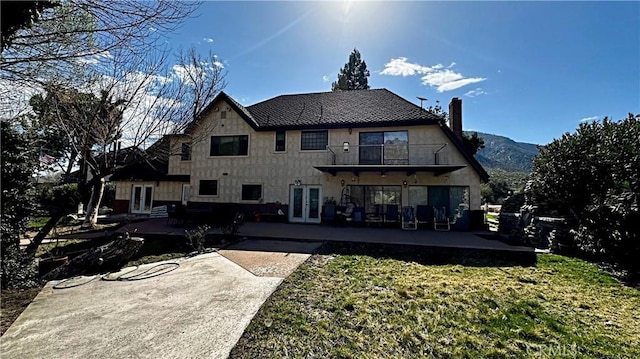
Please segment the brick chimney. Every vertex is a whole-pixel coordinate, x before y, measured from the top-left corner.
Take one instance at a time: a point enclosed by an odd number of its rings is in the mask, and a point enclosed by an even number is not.
[[[453,97],[449,105],[449,125],[452,131],[456,134],[458,138],[462,139],[462,100],[456,97]]]

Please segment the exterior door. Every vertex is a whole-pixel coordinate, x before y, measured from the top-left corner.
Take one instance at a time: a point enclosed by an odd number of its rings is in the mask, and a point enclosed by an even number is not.
[[[315,185],[304,185],[296,186],[292,185],[290,188],[289,215],[289,221],[296,223],[321,223],[321,205],[320,201],[322,197],[322,190],[321,186]]]
[[[132,189],[131,208],[131,213],[149,213],[151,212],[153,197],[153,185],[133,185]]]
[[[428,186],[428,204],[439,210],[445,209],[445,214],[446,212],[448,216],[451,212],[449,196],[449,186]]]
[[[186,206],[189,199],[190,193],[190,184],[183,184],[182,187],[182,192],[181,201],[182,205]]]

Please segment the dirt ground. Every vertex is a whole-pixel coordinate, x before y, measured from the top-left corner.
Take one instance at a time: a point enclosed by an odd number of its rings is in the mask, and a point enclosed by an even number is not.
[[[4,334],[5,332],[37,295],[40,291],[42,287],[35,287],[35,288],[15,290],[3,290],[0,294],[0,336]]]

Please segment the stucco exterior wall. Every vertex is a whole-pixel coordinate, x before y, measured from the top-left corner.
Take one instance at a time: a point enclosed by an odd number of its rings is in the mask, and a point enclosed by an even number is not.
[[[117,200],[131,200],[132,189],[133,185],[148,185],[153,187],[153,201],[180,201],[182,193],[182,182],[168,182],[162,181],[158,182],[136,181],[119,181],[117,184],[115,198]]]
[[[193,140],[188,136],[184,135],[182,136],[172,136],[170,140],[170,154],[168,164],[168,173],[176,175],[189,175],[191,170],[191,160],[181,160],[182,143],[185,142],[189,143]]]
[[[413,176],[406,176],[406,172],[387,172],[385,177],[381,177],[380,173],[362,173],[358,176],[348,173],[339,173],[335,176],[317,171],[312,165],[328,164],[328,151],[300,151],[301,131],[286,131],[286,152],[275,152],[275,131],[256,132],[236,113],[226,104],[221,101],[213,106],[219,111],[211,111],[201,124],[201,133],[192,145],[191,161],[180,161],[180,156],[172,156],[170,160],[170,174],[191,174],[191,195],[189,200],[194,202],[247,203],[272,202],[289,203],[289,187],[297,180],[304,184],[322,185],[323,189],[322,197],[339,200],[341,192],[341,179],[347,184],[372,185],[401,185],[406,179],[409,185],[403,189],[403,205],[408,204],[408,187],[412,185],[470,186],[470,209],[480,209],[480,178],[457,150],[438,126],[430,125],[420,126],[355,129],[333,129],[328,132],[330,146],[341,147],[345,141],[358,146],[360,132],[408,130],[409,145],[425,145],[448,144],[442,152],[441,160],[448,164],[466,165],[467,167],[447,174],[436,176],[428,172],[420,172]],[[211,135],[249,135],[248,156],[210,157]],[[262,201],[243,201],[241,191],[243,184],[262,184]],[[199,195],[200,180],[218,180],[218,195]],[[176,196],[171,200],[180,200],[181,188],[161,192],[165,197]],[[226,111],[226,119],[221,118],[222,111]]]

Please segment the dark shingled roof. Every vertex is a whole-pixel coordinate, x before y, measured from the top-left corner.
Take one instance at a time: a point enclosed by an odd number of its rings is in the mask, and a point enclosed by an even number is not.
[[[358,127],[385,126],[434,123],[438,121],[438,117],[409,102],[401,97],[385,89],[373,89],[371,90],[361,90],[287,95],[283,95],[243,108],[238,105],[257,125],[260,130],[315,128]]]

